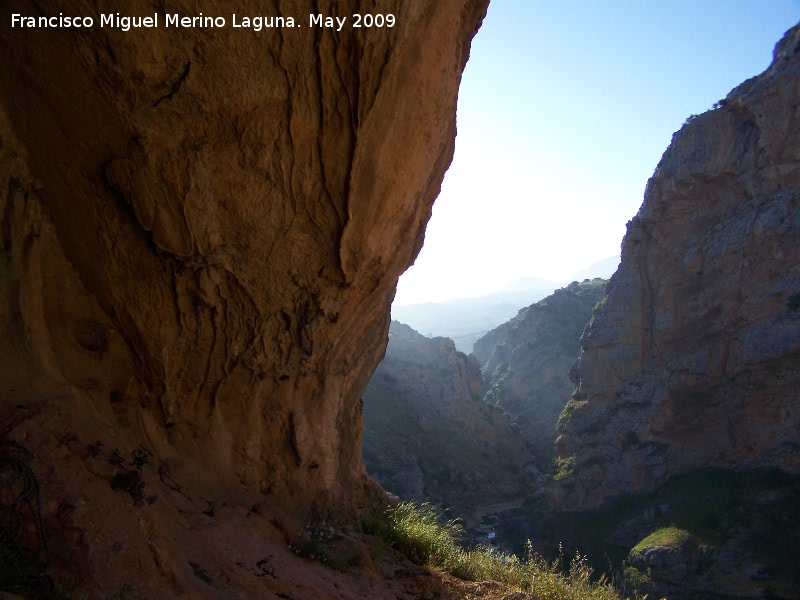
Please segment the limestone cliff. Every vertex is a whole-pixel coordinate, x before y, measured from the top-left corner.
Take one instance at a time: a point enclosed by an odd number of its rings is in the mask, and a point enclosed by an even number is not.
[[[514,318],[491,331],[475,343],[474,353],[483,367],[485,382],[485,402],[502,407],[518,425],[534,452],[537,467],[542,471],[547,472],[554,457],[553,447],[558,418],[570,397],[574,387],[569,378],[570,369],[579,355],[581,334],[592,315],[592,308],[605,297],[606,280],[596,279],[573,283],[524,309]]]
[[[453,516],[465,518],[468,526],[479,523],[481,516],[493,512],[495,506],[513,504],[531,492],[535,484],[531,471],[525,468],[531,457],[520,432],[499,410],[483,402],[480,366],[475,358],[456,351],[453,340],[440,337],[428,339],[406,325],[392,321],[386,355],[364,393],[364,432],[362,444],[365,463],[370,472],[383,487],[406,500],[438,502],[452,508]]]
[[[608,297],[583,335],[575,393],[562,422],[557,452],[573,475],[551,490],[551,505],[569,509],[590,509],[624,493],[650,492],[676,474],[707,466],[731,468],[776,467],[792,473],[800,471],[800,195],[800,27],[794,27],[775,48],[773,63],[765,72],[734,89],[716,109],[690,119],[674,137],[647,186],[642,208],[628,224],[620,267],[608,285]]]
[[[360,397],[385,348],[391,302],[397,279],[419,252],[432,204],[453,152],[456,94],[471,40],[485,12],[486,0],[292,2],[236,0],[224,4],[228,27],[164,27],[165,14],[198,15],[197,2],[140,0],[124,4],[127,15],[161,17],[159,28],[124,30],[100,25],[100,14],[123,10],[118,3],[93,0],[42,2],[7,0],[0,7],[0,209],[3,241],[0,263],[0,418],[5,436],[3,461],[27,476],[31,540],[22,539],[68,590],[106,598],[133,584],[155,597],[264,597],[265,590],[294,590],[294,597],[340,597],[330,576],[303,574],[292,583],[285,541],[301,536],[294,523],[321,520],[356,527],[364,498],[360,443]],[[393,13],[396,25],[382,28],[309,28],[310,13],[351,18],[352,13]],[[96,25],[86,29],[10,27],[13,13],[29,16],[90,15]],[[231,15],[294,17],[298,27],[257,31],[231,28]],[[40,498],[30,497],[36,480]]]

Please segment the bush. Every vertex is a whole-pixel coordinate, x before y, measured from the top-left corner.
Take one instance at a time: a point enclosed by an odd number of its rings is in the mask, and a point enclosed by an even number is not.
[[[560,430],[570,421],[577,410],[586,404],[586,401],[581,401],[574,398],[571,398],[566,404],[559,417],[557,423],[557,429]]]
[[[572,455],[566,458],[555,458],[554,463],[556,468],[556,472],[553,476],[553,481],[559,481],[571,477],[574,473],[574,469],[576,462],[576,455]]]

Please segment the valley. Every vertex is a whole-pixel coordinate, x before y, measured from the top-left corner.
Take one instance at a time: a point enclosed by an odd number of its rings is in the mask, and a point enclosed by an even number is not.
[[[365,393],[365,465],[387,489],[404,498],[438,503],[476,528],[474,539],[523,556],[528,540],[543,557],[586,553],[597,573],[604,572],[623,589],[674,600],[800,597],[800,534],[796,529],[800,492],[800,313],[797,299],[800,295],[800,177],[798,121],[791,118],[800,97],[800,30],[796,26],[776,47],[771,68],[736,88],[712,110],[686,121],[647,185],[644,204],[628,224],[619,267],[609,280],[576,281],[527,307],[474,341],[471,355],[459,354],[446,369],[421,348],[431,344],[456,356],[451,339],[423,337],[393,321],[386,356]],[[439,381],[470,389],[468,411],[457,394],[430,394]],[[455,491],[440,483],[444,469],[433,464],[458,465]],[[395,421],[412,399],[420,420]],[[414,374],[397,378],[398,360],[414,361]],[[519,440],[514,453],[497,442],[510,440],[509,427]],[[425,443],[430,430],[448,445]],[[396,463],[395,446],[401,446],[405,471]],[[483,445],[480,461],[472,457],[470,447]],[[402,352],[395,331],[406,331]],[[378,428],[391,429],[392,436],[372,434]]]
[[[456,112],[465,68],[489,0],[384,0],[380,10],[394,19],[357,28],[328,16],[366,14],[367,2],[310,3],[291,28],[285,1],[236,0],[235,15],[264,15],[243,28],[202,21],[195,27],[164,27],[160,14],[196,14],[190,0],[138,0],[129,7],[146,27],[102,26],[100,16],[120,8],[109,0],[5,0],[0,3],[0,584],[0,595],[15,600],[131,599],[404,600],[653,600],[796,600],[800,593],[800,154],[800,24],[789,29],[774,48],[770,66],[684,121],[652,172],[640,208],[630,214],[619,257],[569,283],[528,281],[488,296],[393,309],[400,277],[418,259],[456,147]],[[506,242],[550,239],[544,259],[585,251],[591,230],[609,227],[610,196],[600,183],[575,187],[591,227],[580,230],[560,202],[574,175],[602,160],[619,123],[589,115],[600,87],[645,90],[649,83],[621,86],[601,68],[598,83],[570,91],[565,120],[603,121],[604,135],[545,136],[537,161],[508,161],[529,142],[478,145],[465,187],[482,201],[479,219],[497,224],[491,239],[453,221],[470,243],[445,245],[447,262],[470,282],[510,266],[504,259],[477,270],[466,252],[511,248]],[[536,181],[505,189],[513,170],[526,176],[537,165],[558,184],[527,203]],[[16,26],[57,15],[93,15],[78,28]],[[559,68],[538,79],[521,71],[503,77],[558,89]],[[585,40],[571,37],[531,59],[542,65]],[[504,171],[488,179],[483,160],[499,154]],[[503,94],[496,94],[484,127],[493,131]],[[564,150],[571,159],[561,173],[549,159]],[[519,199],[518,210],[497,210],[505,198]],[[568,233],[549,236],[560,214]],[[641,134],[658,114],[642,112]],[[536,93],[519,104],[529,113]]]

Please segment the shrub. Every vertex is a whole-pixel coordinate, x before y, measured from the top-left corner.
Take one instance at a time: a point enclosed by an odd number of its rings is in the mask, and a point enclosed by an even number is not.
[[[577,410],[586,404],[586,401],[582,401],[572,398],[567,402],[559,416],[557,424],[557,429],[559,430],[564,427],[564,425],[572,419],[572,417]]]
[[[639,551],[651,547],[677,547],[693,537],[690,533],[684,530],[674,526],[669,526],[660,528],[651,533],[639,542],[632,550],[632,552]]]
[[[594,305],[592,309],[592,314],[593,316],[597,314],[604,307],[607,302],[607,297],[605,297]]]
[[[565,458],[556,458],[554,461],[557,471],[553,476],[553,481],[559,481],[571,477],[574,473],[574,469],[576,462],[576,455],[572,455]]]

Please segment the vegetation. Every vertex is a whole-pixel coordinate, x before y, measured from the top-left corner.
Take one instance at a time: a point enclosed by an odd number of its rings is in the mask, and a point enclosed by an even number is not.
[[[544,600],[617,600],[621,598],[604,576],[597,581],[591,581],[592,569],[585,558],[578,553],[569,561],[562,553],[551,562],[535,555],[529,542],[524,559],[479,546],[468,547],[465,543],[465,531],[457,520],[443,520],[441,514],[430,504],[415,505],[405,502],[365,520],[364,527],[366,532],[380,537],[417,564],[440,569],[467,581],[497,581],[517,590],[534,593]]]
[[[554,461],[556,468],[556,472],[553,476],[553,481],[559,481],[571,477],[574,473],[574,469],[576,461],[576,456],[573,455],[565,458],[556,458]]]
[[[602,511],[580,513],[551,511],[540,498],[508,515],[536,523],[536,535],[551,544],[564,539],[569,554],[576,543],[589,558],[590,565],[598,571],[613,572],[615,580],[633,586],[645,575],[625,563],[632,548],[613,541],[616,531],[635,529],[640,536],[635,548],[678,545],[690,538],[710,551],[713,561],[722,547],[736,548],[736,539],[747,539],[747,551],[761,558],[765,574],[776,579],[791,579],[800,556],[800,530],[793,525],[800,520],[800,478],[775,469],[766,468],[741,471],[707,468],[674,477],[654,492],[640,496],[623,496]],[[513,540],[519,549],[524,540]]]
[[[607,302],[607,297],[605,297],[599,301],[593,306],[592,311],[592,316],[596,315],[604,307]]]
[[[350,566],[347,561],[342,555],[338,553],[323,539],[312,538],[312,540],[301,547],[294,550],[297,555],[303,558],[318,562],[327,567],[341,573],[346,573]]]
[[[674,526],[670,526],[660,528],[650,534],[638,543],[631,551],[635,551],[652,547],[662,547],[667,548],[679,546],[688,540],[692,538],[691,534],[684,530]]]
[[[574,413],[582,406],[586,404],[586,401],[581,401],[571,398],[564,407],[558,419],[557,427],[560,428],[570,421]]]

